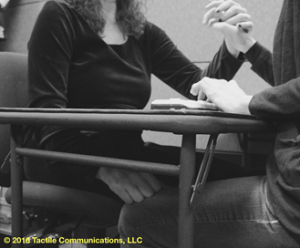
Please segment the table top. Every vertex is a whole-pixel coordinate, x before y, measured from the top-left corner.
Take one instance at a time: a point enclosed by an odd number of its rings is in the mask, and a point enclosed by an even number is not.
[[[0,124],[25,125],[45,125],[58,126],[88,130],[107,129],[136,130],[147,130],[169,132],[181,134],[189,133],[200,134],[227,133],[260,132],[269,132],[273,130],[272,123],[252,115],[245,115],[226,113],[220,111],[198,110],[188,110],[184,109],[178,110],[132,110],[110,109],[48,109],[26,108],[0,108]]]

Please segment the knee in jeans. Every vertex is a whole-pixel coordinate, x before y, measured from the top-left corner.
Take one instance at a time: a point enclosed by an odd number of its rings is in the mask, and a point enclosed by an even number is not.
[[[118,227],[120,236],[123,237],[128,237],[133,235],[132,231],[137,224],[136,222],[137,222],[139,214],[137,214],[138,210],[134,205],[129,205],[125,204],[122,209],[120,214]]]

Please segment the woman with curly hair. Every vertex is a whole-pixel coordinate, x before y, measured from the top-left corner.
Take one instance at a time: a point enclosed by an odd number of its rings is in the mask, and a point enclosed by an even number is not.
[[[193,99],[190,90],[191,86],[205,76],[230,80],[241,66],[243,61],[236,58],[238,54],[232,49],[223,44],[211,63],[205,70],[201,70],[186,58],[159,27],[147,21],[142,10],[143,2],[136,0],[66,0],[64,1],[48,1],[44,6],[35,24],[28,46],[29,72],[29,106],[37,108],[72,108],[105,109],[143,109],[148,102],[151,92],[150,78],[152,73],[165,83],[186,97]],[[26,173],[29,180],[39,181],[87,190],[117,198],[129,203],[142,201],[161,189],[162,185],[159,178],[150,174],[102,167],[100,168],[83,165],[71,165],[50,161],[43,167],[33,168],[26,165]],[[96,132],[47,126],[41,126],[35,131],[34,139],[42,149],[68,152],[175,164],[179,163],[178,149],[172,155],[163,149],[155,150],[147,148],[141,136],[142,132],[132,131],[100,130]],[[234,12],[229,10],[225,21],[233,23],[249,17],[237,4]]]
[[[124,36],[132,35],[138,38],[143,32],[146,20],[144,15],[141,10],[142,2],[136,1],[130,1],[126,0],[124,1],[115,1],[117,9],[115,17],[114,17],[117,24]],[[91,1],[83,0],[65,0],[72,7],[80,12],[85,17],[87,21],[94,29],[98,31],[101,35],[104,30],[106,23],[105,16],[98,14],[102,12],[103,4],[98,0],[89,0]]]

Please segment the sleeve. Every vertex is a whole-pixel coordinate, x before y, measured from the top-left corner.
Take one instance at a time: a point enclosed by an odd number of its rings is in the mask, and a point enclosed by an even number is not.
[[[60,4],[51,1],[45,4],[37,19],[30,39],[28,45],[28,69],[29,91],[29,107],[40,108],[66,108],[68,104],[67,94],[68,80],[68,76],[74,45],[74,40],[75,33],[73,29],[70,15],[66,11]],[[49,135],[60,131],[61,128],[55,127],[39,127],[35,134],[35,138],[40,143]]]
[[[252,114],[276,120],[288,120],[286,119],[294,120],[298,120],[300,113],[300,77],[288,81],[284,84],[264,90],[254,95],[249,105],[249,109]]]
[[[274,86],[274,79],[273,66],[272,55],[270,51],[265,48],[260,44],[257,41],[247,52],[244,57],[250,62],[252,66],[251,69],[259,76],[272,86]]]
[[[183,95],[189,98],[195,98],[189,92],[192,85],[200,80],[205,76],[213,78],[231,80],[244,62],[244,60],[240,60],[233,57],[228,51],[224,43],[216,54],[211,62],[206,69],[202,70],[194,64],[185,56],[179,51],[175,45],[166,34],[166,33],[153,24],[151,24],[150,27],[151,60],[152,66],[152,73],[171,87]]]
[[[281,120],[285,119],[296,120],[299,118],[300,110],[300,77],[298,77],[282,84],[277,86],[266,89],[254,95],[249,105],[249,109],[252,114],[275,120]],[[260,76],[273,87],[275,85],[273,67],[272,58],[272,54],[266,49],[257,42],[245,55],[246,59],[252,64],[252,70]]]
[[[28,66],[29,88],[29,107],[40,108],[68,108],[68,74],[75,48],[76,33],[75,33],[73,21],[71,14],[64,5],[49,0],[44,6],[36,21],[28,46]],[[49,126],[40,126],[35,131],[34,138],[41,147],[47,150],[68,150],[72,145],[72,150],[78,150],[82,152],[85,145],[83,137],[79,130],[70,128],[66,129],[61,127]],[[77,165],[72,167],[74,172],[75,171],[87,180],[93,180],[95,173],[100,168],[94,167]]]

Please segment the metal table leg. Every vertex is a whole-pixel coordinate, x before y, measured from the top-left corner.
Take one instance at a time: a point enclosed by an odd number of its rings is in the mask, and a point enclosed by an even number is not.
[[[204,187],[206,180],[210,167],[212,160],[215,148],[218,135],[211,135],[208,142],[202,163],[199,170],[198,176],[194,185],[193,184],[194,177],[195,173],[196,153],[196,144],[195,140],[196,135],[192,135],[183,135],[182,142],[180,168],[179,202],[179,211],[178,244],[178,248],[194,248],[194,214],[193,209],[195,208],[197,201],[195,195],[197,193],[201,193]]]
[[[192,134],[184,134],[182,138],[182,142],[180,164],[180,174],[179,197],[179,216],[178,239],[178,248],[193,248],[194,244],[194,229],[193,212],[190,206],[191,191],[191,186],[193,182],[194,178],[195,171],[196,153],[195,144],[196,146],[196,135]]]
[[[11,194],[12,194],[11,198],[12,216],[12,241],[18,241],[12,244],[12,248],[23,247],[23,239],[22,241],[23,233],[22,208],[23,202],[22,192],[23,188],[22,186],[23,172],[23,162],[22,158],[18,157],[16,154],[16,147],[18,143],[18,126],[12,126],[11,129],[11,176],[12,174],[11,181]]]

